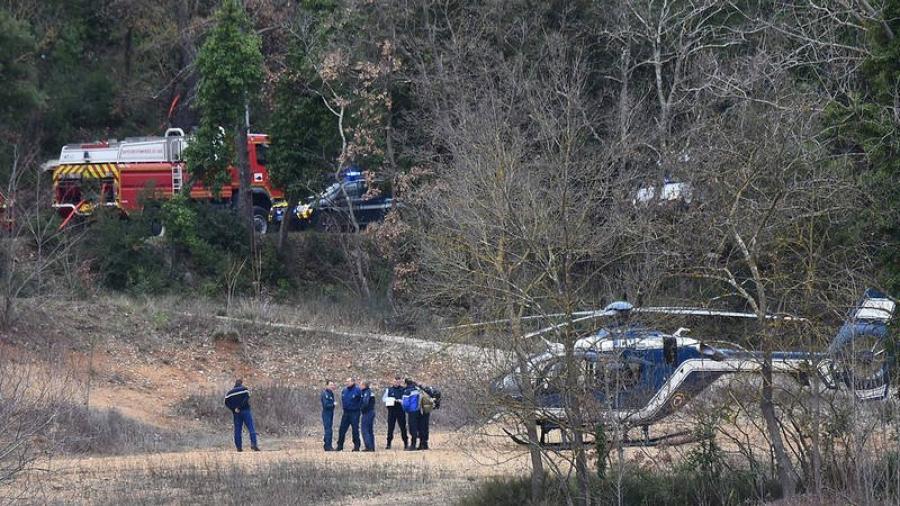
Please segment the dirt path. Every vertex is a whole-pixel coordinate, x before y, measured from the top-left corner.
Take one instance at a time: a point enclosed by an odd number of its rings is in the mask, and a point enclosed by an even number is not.
[[[467,358],[475,360],[482,360],[487,350],[478,346],[462,344],[447,343],[414,338],[410,337],[380,333],[355,331],[320,325],[282,323],[223,316],[215,316],[217,320],[252,325],[261,325],[285,329],[309,332],[324,332],[338,336],[369,339],[373,339],[388,343],[397,344],[404,346],[411,346],[435,353],[449,353],[461,358]]]

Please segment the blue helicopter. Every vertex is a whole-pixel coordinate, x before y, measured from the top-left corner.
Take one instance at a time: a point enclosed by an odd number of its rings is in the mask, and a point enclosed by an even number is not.
[[[733,343],[711,342],[684,336],[685,328],[669,333],[628,323],[633,314],[708,316],[712,317],[757,318],[757,314],[694,308],[670,307],[637,307],[620,300],[601,310],[574,313],[570,322],[551,326],[531,333],[524,337],[537,337],[571,323],[606,318],[616,322],[576,341],[574,348],[575,356],[582,368],[579,372],[579,384],[584,387],[597,419],[586,422],[614,421],[626,430],[626,446],[649,446],[693,442],[689,431],[649,438],[649,426],[673,414],[723,376],[744,373],[761,373],[765,357],[762,352],[748,351]],[[811,375],[816,375],[826,389],[850,391],[860,401],[885,400],[890,396],[894,357],[888,338],[888,329],[896,307],[896,301],[871,288],[849,315],[826,351],[776,351],[770,353],[772,372],[793,377],[804,385],[810,385]],[[528,358],[526,375],[516,368],[493,383],[492,391],[520,402],[523,397],[519,379],[527,378],[535,392],[535,418],[540,430],[541,445],[562,445],[566,443],[546,443],[547,434],[565,425],[564,394],[561,390],[565,353],[562,344],[545,341],[548,350]],[[641,427],[643,438],[627,439],[627,429]],[[771,319],[804,321],[796,316],[769,315]],[[528,443],[507,431],[516,443]]]

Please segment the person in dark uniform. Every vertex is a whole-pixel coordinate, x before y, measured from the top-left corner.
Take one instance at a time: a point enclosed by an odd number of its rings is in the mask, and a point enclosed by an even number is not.
[[[386,449],[391,449],[395,426],[399,426],[401,436],[404,446],[404,450],[408,448],[408,441],[406,415],[403,410],[402,405],[402,400],[404,389],[402,380],[399,376],[395,376],[393,386],[386,388],[382,398],[387,410],[387,424],[388,428]]]
[[[371,452],[375,451],[374,429],[375,411],[375,407],[376,401],[368,381],[361,382],[362,387],[361,392],[361,411],[362,425],[361,429],[363,442],[365,447],[364,451]]]
[[[419,419],[420,413],[417,406],[414,410],[404,410],[407,416],[409,435],[410,440],[409,445],[405,447],[405,450],[416,450],[416,445],[419,434]],[[405,405],[410,398],[416,397],[414,404],[418,406],[418,398],[419,394],[417,384],[410,378],[405,379],[405,386],[403,390],[402,398]]]
[[[359,427],[361,403],[361,392],[355,383],[355,379],[351,377],[346,380],[345,387],[342,392],[342,416],[339,428],[339,433],[336,450],[342,452],[346,435],[347,429],[352,427],[352,438],[354,446],[352,451],[359,451],[360,447],[360,440]]]
[[[257,442],[257,433],[256,433],[249,400],[250,396],[250,392],[248,388],[243,386],[242,379],[237,379],[233,387],[225,396],[224,400],[226,407],[233,413],[234,433],[234,442],[238,452],[242,452],[242,436],[243,426],[246,425],[250,436],[252,451],[260,451]]]
[[[429,444],[430,422],[430,411],[426,412],[422,407],[421,396],[420,397],[420,407],[418,419],[418,428],[417,426],[419,443],[418,450],[429,450],[428,442]],[[419,387],[421,392],[421,387]]]
[[[335,383],[329,380],[325,383],[325,387],[320,396],[320,400],[322,405],[322,419],[324,435],[323,438],[324,446],[324,451],[333,451],[332,443],[333,437],[333,425],[334,411],[337,404],[335,398],[334,393]]]

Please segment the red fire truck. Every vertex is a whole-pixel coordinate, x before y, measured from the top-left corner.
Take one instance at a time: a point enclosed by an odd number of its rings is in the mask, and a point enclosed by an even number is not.
[[[179,192],[190,179],[190,168],[185,165],[182,152],[192,139],[177,127],[166,130],[164,137],[142,137],[67,145],[62,148],[59,159],[48,164],[46,169],[52,171],[53,185],[53,207],[59,211],[65,225],[74,218],[89,216],[99,207],[114,208],[125,214],[143,211],[142,207],[147,199],[166,199]],[[269,211],[273,204],[283,199],[283,192],[271,186],[266,164],[268,137],[263,134],[249,134],[248,147],[254,222],[257,232],[266,233]],[[200,182],[195,182],[190,189],[190,198],[236,204],[239,193],[239,170],[230,167],[231,179],[216,196]]]

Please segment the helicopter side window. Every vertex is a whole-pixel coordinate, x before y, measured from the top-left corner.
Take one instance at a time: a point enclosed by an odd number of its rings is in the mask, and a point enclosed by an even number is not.
[[[639,383],[641,376],[643,366],[643,362],[639,359],[635,357],[629,356],[623,353],[617,356],[601,357],[596,365],[596,382],[597,386],[611,392],[625,390],[633,387]]]
[[[582,362],[582,367],[579,376],[579,384],[587,388],[593,388],[596,384],[596,377],[597,363],[595,360],[591,360],[586,357]]]

